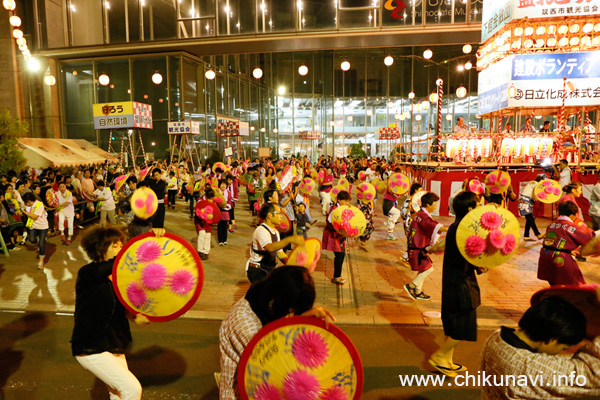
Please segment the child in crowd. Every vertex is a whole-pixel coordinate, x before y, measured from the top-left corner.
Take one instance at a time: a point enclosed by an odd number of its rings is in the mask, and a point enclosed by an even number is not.
[[[228,174],[226,178],[228,186],[228,190],[231,196],[231,208],[229,211],[230,216],[229,225],[229,232],[234,234],[234,230],[238,228],[237,227],[235,219],[235,206],[238,201],[239,191],[239,187],[238,178],[232,174]]]
[[[96,206],[100,207],[100,226],[107,226],[107,217],[108,219],[108,226],[115,223],[115,215],[116,205],[113,196],[112,192],[109,188],[105,186],[105,182],[103,180],[99,180],[96,184],[97,188],[94,192],[97,201],[101,202]]]
[[[458,226],[467,213],[477,207],[478,196],[471,192],[463,191],[454,198],[454,212],[456,216],[455,222],[448,229],[443,261],[442,282],[442,321],[446,337],[443,343],[437,351],[432,354],[429,363],[437,370],[450,377],[454,377],[466,369],[460,365],[453,362],[454,348],[462,341],[477,341],[477,330],[476,309],[480,304],[480,292],[476,277],[476,274],[486,271],[471,264],[463,257],[458,248],[456,239]]]
[[[69,246],[73,235],[73,228],[75,212],[72,193],[67,189],[65,182],[60,182],[56,194],[58,204],[56,209],[58,213],[58,227],[63,243],[67,246]],[[64,232],[65,218],[68,226],[68,236],[66,239]]]
[[[178,180],[175,171],[169,171],[169,178],[167,181],[167,193],[168,205],[171,209],[175,209],[176,199],[179,189]]]
[[[334,228],[331,221],[331,214],[339,206],[349,205],[351,197],[349,193],[345,191],[340,191],[337,196],[337,202],[329,211],[327,218],[327,223],[322,235],[322,249],[334,252],[334,276],[331,281],[333,283],[342,285],[347,281],[341,277],[342,269],[345,256],[345,246],[346,238],[338,233]]]
[[[489,337],[484,346],[481,370],[488,376],[495,380],[494,384],[482,385],[482,400],[536,399],[562,399],[578,397],[600,398],[600,336],[591,337],[593,331],[588,338],[591,342],[582,347],[573,355],[557,355],[562,351],[581,342],[586,336],[587,321],[582,312],[570,303],[558,297],[548,297],[528,309],[520,319],[517,330],[503,326]],[[520,384],[519,377],[530,377],[536,381]]]
[[[231,195],[227,188],[228,188],[227,182],[224,178],[219,181],[219,189],[224,198],[224,204],[218,204],[221,209],[221,219],[218,224],[217,229],[218,236],[219,246],[223,246],[227,245],[228,229],[230,217],[229,211],[231,208],[232,198],[231,200]]]
[[[414,182],[411,186],[409,191],[409,195],[404,202],[401,208],[401,215],[403,219],[403,224],[405,235],[407,239],[407,244],[410,236],[411,227],[414,214],[419,211],[412,208],[411,202],[413,195],[422,190],[422,184]],[[402,260],[405,264],[409,265],[408,249],[402,256]]]
[[[29,241],[33,244],[38,244],[39,255],[38,270],[44,270],[46,236],[48,231],[48,225],[47,214],[44,206],[42,202],[35,199],[35,195],[30,192],[23,195],[23,200],[26,207],[22,211],[28,218],[26,226],[29,230]]]
[[[196,211],[194,219],[195,227],[198,234],[197,246],[197,250],[201,259],[204,260],[208,260],[211,246],[212,222],[204,218],[199,217]],[[212,220],[218,220],[220,224],[220,215],[219,208],[214,201],[215,193],[211,188],[205,191],[204,199],[199,201],[196,206],[196,210],[201,210],[208,206],[213,207],[213,213],[217,214]]]
[[[297,222],[296,227],[296,234],[301,235],[306,239],[307,237],[307,231],[311,228],[307,225],[313,225],[317,222],[310,219],[310,216],[306,212],[306,208],[304,203],[299,203],[296,208],[295,217]]]
[[[430,300],[430,296],[426,295],[422,290],[424,280],[433,271],[433,267],[431,259],[427,253],[427,247],[436,243],[439,238],[439,234],[449,229],[433,220],[430,214],[436,210],[438,204],[439,198],[435,193],[427,192],[421,199],[421,206],[420,211],[416,214],[412,223],[410,235],[408,239],[409,261],[412,270],[418,273],[411,283],[406,284],[404,288],[411,298],[415,300]]]
[[[400,216],[400,211],[396,207],[399,196],[391,192],[389,187],[387,188],[384,196],[383,205],[383,214],[389,218],[384,223],[388,230],[388,235],[386,239],[392,241],[398,240],[397,239],[394,234],[394,228],[396,223]]]

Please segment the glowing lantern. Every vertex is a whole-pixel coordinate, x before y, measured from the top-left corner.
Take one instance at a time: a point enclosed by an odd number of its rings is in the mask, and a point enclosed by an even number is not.
[[[472,69],[472,64],[469,60],[464,66],[465,70],[469,70]]]
[[[438,101],[438,97],[437,93],[433,92],[435,93],[430,94],[429,99],[430,102],[433,103],[437,103]]]
[[[14,15],[9,18],[9,23],[10,21],[11,26],[15,27],[19,27],[21,24],[21,20],[18,16]]]
[[[556,26],[555,25],[551,25],[547,27],[547,30],[546,28],[548,34],[555,34],[557,30]]]
[[[343,71],[347,71],[349,70],[351,66],[349,62],[346,60],[344,60],[341,64],[341,68]]]
[[[424,51],[423,56],[426,59],[431,59],[433,54],[432,51],[433,50],[428,49]]]
[[[98,77],[98,81],[101,85],[106,86],[109,84],[110,80],[110,79],[107,74],[102,74]]]
[[[205,75],[206,79],[211,80],[215,79],[216,75],[216,74],[212,69],[208,69],[205,73]]]
[[[565,47],[567,46],[569,42],[568,38],[564,37],[559,40],[558,45],[560,47]]]
[[[415,93],[411,91],[408,95],[408,98],[412,100],[413,99],[415,98]]]
[[[462,49],[464,54],[469,54],[472,50],[472,46],[469,44],[465,44]]]
[[[421,106],[422,110],[428,110],[429,108],[429,101],[425,100],[421,103]]]
[[[3,0],[3,6],[6,10],[11,11],[15,9],[16,7],[16,2],[13,0]]]
[[[524,48],[528,49],[532,47],[533,45],[533,41],[532,39],[529,39],[525,40],[525,41],[523,45]]]
[[[556,46],[557,42],[556,38],[549,38],[547,41],[547,46],[550,47],[554,47]]]
[[[514,98],[516,95],[517,90],[512,84],[508,90],[508,94],[509,98]]]
[[[593,30],[593,24],[591,23],[587,23],[583,26],[582,31],[585,33],[591,33]]]
[[[56,80],[54,76],[50,74],[49,74],[45,76],[44,81],[46,85],[50,86],[54,86],[56,82]]]
[[[384,59],[384,63],[386,66],[390,66],[393,65],[394,61],[393,57],[389,55]]]
[[[575,33],[579,32],[580,28],[580,25],[576,23],[574,24],[572,24],[569,28],[570,33],[576,34]]]
[[[562,35],[566,34],[569,30],[568,26],[566,25],[561,25],[558,29],[558,33]]]
[[[515,28],[514,32],[514,36],[520,37],[523,33],[523,29],[522,27],[519,27]]]
[[[14,29],[13,32],[13,37],[16,39],[22,38],[23,36],[23,32],[19,29]]]
[[[531,36],[533,34],[534,30],[534,28],[532,27],[528,27],[524,30],[525,36]]]
[[[161,74],[157,71],[152,75],[152,78],[151,78],[153,82],[154,83],[158,85],[158,84],[162,83],[163,78]]]
[[[301,65],[298,69],[298,73],[302,76],[303,76],[307,75],[308,71],[308,67],[305,65]]]
[[[576,46],[578,45],[580,40],[579,37],[575,36],[571,38],[569,43],[570,43],[571,46]]]
[[[253,70],[253,76],[255,79],[259,79],[263,76],[263,72],[261,68],[258,67]]]
[[[466,97],[467,93],[467,89],[463,86],[462,85],[457,89],[456,93],[457,97],[462,98]]]
[[[546,31],[546,27],[544,26],[539,26],[536,30],[536,34],[539,35],[544,35]]]

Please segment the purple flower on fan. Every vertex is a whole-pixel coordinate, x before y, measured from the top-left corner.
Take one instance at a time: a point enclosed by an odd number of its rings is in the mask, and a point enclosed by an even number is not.
[[[318,379],[312,374],[303,370],[297,370],[289,373],[284,379],[283,390],[286,400],[313,400],[318,398],[321,393],[320,385]]]
[[[149,240],[144,242],[137,248],[136,253],[138,261],[144,263],[153,261],[157,259],[161,256],[162,250],[159,244],[153,240]]]
[[[294,341],[292,345],[292,352],[300,364],[309,368],[316,368],[322,366],[326,361],[329,355],[327,344],[322,336],[316,332],[312,331],[307,331],[300,334]]]
[[[269,384],[268,382],[264,382],[257,387],[253,395],[256,400],[285,400],[281,393],[279,389],[273,385]]]

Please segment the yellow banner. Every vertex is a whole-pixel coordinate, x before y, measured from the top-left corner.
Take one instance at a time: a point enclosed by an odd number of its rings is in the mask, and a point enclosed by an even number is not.
[[[397,125],[397,123],[389,123],[389,128],[395,128],[399,127]]]
[[[93,105],[93,116],[96,117],[114,116],[121,115],[133,115],[133,102],[116,102],[114,103],[101,103]]]

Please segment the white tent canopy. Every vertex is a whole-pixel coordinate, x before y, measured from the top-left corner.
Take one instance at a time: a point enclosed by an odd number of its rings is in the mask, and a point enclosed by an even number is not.
[[[104,151],[96,146],[83,139],[59,139],[37,138],[23,138],[19,140],[29,167],[38,168],[72,166],[94,164],[102,164],[106,162],[109,157],[108,152]],[[112,162],[117,160],[113,157],[110,157]]]

